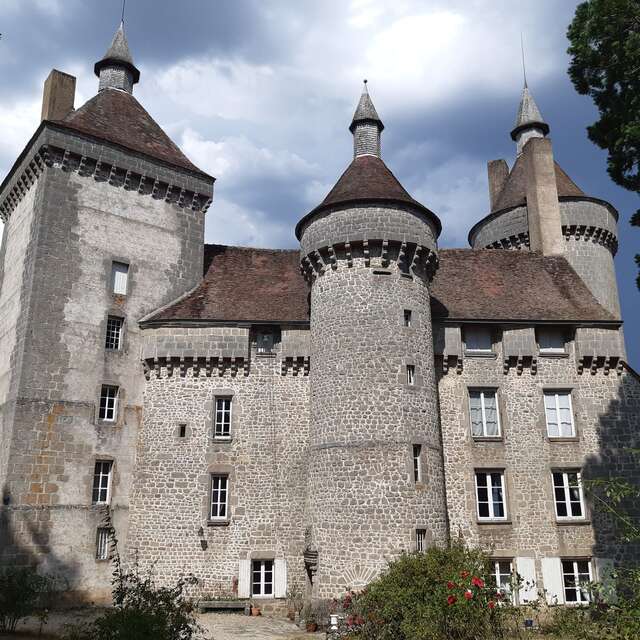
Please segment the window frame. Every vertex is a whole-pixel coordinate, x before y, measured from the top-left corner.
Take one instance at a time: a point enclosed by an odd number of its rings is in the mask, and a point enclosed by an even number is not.
[[[403,311],[403,326],[406,328],[412,328],[413,326],[412,321],[413,323],[413,311],[410,309],[406,309],[406,307]]]
[[[413,470],[414,483],[418,484],[423,482],[422,463],[422,445],[419,443],[413,443],[412,446]]]
[[[416,386],[416,366],[410,363],[405,365],[406,373],[406,385],[412,387]]]
[[[230,502],[229,498],[230,490],[230,479],[228,473],[223,473],[213,472],[209,474],[210,478],[209,483],[209,499],[208,520],[211,522],[227,522],[230,520],[229,507]],[[224,489],[218,488],[217,490],[219,495],[223,490],[225,499],[224,503],[219,500],[214,503],[214,479],[224,479],[225,483]],[[225,516],[213,515],[213,510],[214,504],[218,506],[218,513],[221,505],[224,505]]]
[[[553,497],[556,521],[581,521],[586,520],[586,512],[581,470],[565,469],[554,469],[551,473]],[[576,486],[569,483],[569,474],[576,474],[577,478],[577,485],[579,496],[579,501],[581,516],[573,515],[572,503],[576,502],[571,500],[570,493],[571,488]],[[558,502],[556,494],[556,489],[562,489],[564,494],[564,502],[568,515],[564,516],[559,515],[558,510]],[[556,475],[562,474],[562,485],[556,485]]]
[[[493,327],[489,325],[475,325],[472,324],[468,325],[463,325],[462,335],[464,344],[464,351],[466,355],[471,355],[488,356],[495,355],[495,333]],[[489,336],[489,349],[481,348],[470,348],[468,344],[468,334],[473,331],[487,331]]]
[[[96,544],[95,561],[109,561],[109,535],[111,530],[110,527],[97,527],[96,532]],[[102,534],[104,534],[104,542],[102,539]],[[100,552],[103,551],[104,555]]]
[[[468,392],[469,426],[473,440],[490,439],[502,439],[502,426],[500,416],[499,389],[490,387],[469,387]],[[484,395],[488,392],[494,393],[495,403],[497,430],[497,434],[488,434],[487,430],[486,409]],[[472,408],[471,403],[473,393],[480,393],[482,426],[482,434],[478,435],[473,433]]]
[[[214,397],[214,401],[213,432],[213,439],[225,441],[231,440],[232,436],[234,395],[225,395],[221,394]],[[225,402],[227,400],[229,404],[228,409],[223,408],[221,411],[223,418],[220,426],[225,427],[224,415],[227,414],[228,421],[227,425],[227,431],[226,435],[223,428],[221,434],[217,434],[218,428],[218,415],[219,411],[218,406],[218,402]]]
[[[417,553],[422,553],[426,551],[427,536],[427,532],[426,528],[420,527],[415,529],[415,548]]]
[[[544,410],[546,434],[548,439],[552,441],[554,440],[573,439],[577,438],[577,431],[575,421],[572,393],[572,389],[561,388],[556,389],[543,389],[543,406]],[[569,410],[569,414],[571,421],[571,435],[565,435],[561,433],[560,408],[559,396],[564,395],[568,396]],[[547,396],[555,396],[554,406],[557,421],[558,435],[550,435],[550,426],[546,400]]]
[[[112,315],[108,315],[107,320],[105,338],[105,343],[104,347],[106,351],[121,351],[123,347],[124,322],[124,318],[119,316]],[[119,323],[118,331],[117,336],[117,347],[109,346],[110,338],[110,332],[112,333],[110,327],[110,323],[113,321],[118,321]]]
[[[503,594],[503,599],[508,599],[511,604],[516,605],[517,603],[517,590],[513,590],[513,580],[515,571],[514,560],[513,558],[491,558],[491,574],[496,584],[496,590]],[[505,590],[501,588],[500,576],[506,576],[507,574],[501,572],[499,565],[509,563],[509,588]]]
[[[94,469],[92,479],[91,505],[108,505],[111,503],[112,493],[113,469],[114,465],[113,460],[96,459],[94,463]],[[100,499],[102,490],[106,492],[106,496],[104,500]],[[103,465],[107,465],[107,472],[103,473]],[[106,477],[106,487],[103,486],[102,479]],[[100,470],[97,469],[100,464]]]
[[[476,469],[474,472],[476,511],[478,521],[483,523],[498,522],[507,522],[509,513],[508,510],[506,490],[506,479],[504,469]],[[478,482],[478,476],[483,473],[487,479],[487,483],[486,487],[487,493],[487,500],[482,502],[488,504],[489,516],[481,516],[480,509],[479,489],[481,488]],[[501,489],[503,516],[496,516],[494,507],[493,492],[497,488]],[[500,487],[493,486],[492,477],[493,474],[499,474],[500,478]],[[491,479],[491,484],[488,483]],[[492,499],[489,499],[490,495]]]
[[[567,339],[566,332],[560,327],[550,326],[552,327],[538,327],[536,330],[536,340],[538,351],[541,356],[562,356],[567,355]],[[560,335],[563,345],[561,349],[556,347],[543,347],[542,344],[541,338],[545,333],[549,334],[555,331]]]
[[[129,280],[130,272],[130,264],[120,260],[112,260],[111,265],[111,280],[110,284],[112,295],[128,296],[129,292],[130,286]],[[125,273],[124,292],[118,291],[116,289],[117,273]],[[118,267],[126,267],[126,271],[122,270],[118,271]]]
[[[574,606],[588,605],[591,601],[591,597],[587,590],[587,597],[583,598],[582,589],[579,588],[580,582],[580,577],[587,574],[578,570],[578,563],[586,563],[588,569],[589,583],[593,582],[593,573],[592,559],[578,558],[561,558],[561,574],[564,602],[565,605]],[[568,574],[572,576],[575,582],[575,586],[567,586],[565,579]],[[576,595],[576,600],[571,600],[566,596],[569,590],[575,591]],[[572,573],[565,573],[565,563],[572,563]]]
[[[276,582],[275,569],[275,560],[271,558],[259,559],[261,558],[251,559],[250,592],[250,598],[275,598],[275,586]],[[270,580],[271,589],[270,593],[265,593],[265,588],[267,584],[266,577],[268,571],[266,566],[268,562],[271,567],[270,571],[271,575],[271,582]],[[260,580],[257,584],[254,580],[255,564],[259,564]],[[259,584],[259,593],[254,593],[254,585]]]
[[[116,423],[118,419],[120,388],[118,385],[112,384],[102,384],[100,390],[100,395],[98,409],[98,420],[107,423]],[[104,395],[104,390],[116,390],[113,398]],[[113,400],[113,406],[109,409],[109,399]],[[103,413],[103,398],[105,399],[104,410],[104,416]],[[112,417],[106,417],[109,415],[109,411],[112,411]]]

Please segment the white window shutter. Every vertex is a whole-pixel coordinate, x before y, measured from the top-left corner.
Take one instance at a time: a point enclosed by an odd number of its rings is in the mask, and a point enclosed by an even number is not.
[[[562,563],[560,558],[556,557],[542,558],[542,575],[546,598],[548,604],[564,604],[564,593],[562,571]]]
[[[287,590],[287,564],[285,558],[276,558],[274,562],[274,592],[275,598],[285,598]]]
[[[593,559],[595,566],[595,580],[602,586],[602,594],[606,602],[615,603],[616,599],[615,586],[615,578],[614,573],[615,569],[613,560],[608,558],[595,558]]]
[[[241,559],[239,562],[238,585],[238,598],[250,598],[250,559]]]
[[[538,594],[535,564],[535,559],[530,557],[519,557],[515,559],[515,570],[522,581],[518,594],[518,603],[523,604],[537,600]]]

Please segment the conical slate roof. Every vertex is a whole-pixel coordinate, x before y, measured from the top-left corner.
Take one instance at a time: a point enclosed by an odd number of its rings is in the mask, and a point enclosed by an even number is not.
[[[134,83],[138,82],[140,74],[139,70],[135,66],[127,41],[124,29],[124,22],[121,22],[113,38],[111,45],[101,60],[95,64],[94,68],[95,74],[99,76],[100,70],[104,67],[115,63],[119,63],[130,69],[133,74],[133,79]]]
[[[366,121],[378,123],[380,132],[384,129],[384,125],[379,117],[367,90],[367,81],[365,80],[362,94],[353,117],[351,124],[349,128],[352,133],[356,124],[360,122]]]
[[[526,84],[525,85],[522,94],[516,118],[515,126],[510,136],[515,140],[518,133],[524,129],[533,126],[543,130],[545,136],[549,131],[549,126],[544,120],[534,99]]]

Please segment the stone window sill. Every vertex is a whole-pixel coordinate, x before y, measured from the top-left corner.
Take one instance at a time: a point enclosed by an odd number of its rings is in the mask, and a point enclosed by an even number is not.
[[[476,522],[479,525],[485,526],[490,525],[495,525],[502,526],[506,525],[510,526],[512,525],[512,521],[508,519],[506,520],[491,520],[489,519],[485,520],[481,519],[477,519]]]
[[[212,439],[212,443],[217,444],[227,444],[233,442],[233,438],[232,437],[228,437],[214,436]]]
[[[559,353],[547,353],[539,352],[538,357],[541,358],[558,359],[567,358],[569,357],[569,353],[565,352]]]
[[[466,351],[464,351],[464,356],[474,358],[487,358],[496,359],[498,355],[494,352],[467,351]]]
[[[565,437],[551,437],[547,436],[547,441],[551,443],[574,443],[579,442],[579,436]]]
[[[230,520],[228,519],[226,520],[208,520],[207,522],[207,526],[214,527],[226,527],[230,525]]]
[[[503,443],[505,439],[501,436],[472,436],[473,442],[480,443]]]
[[[556,526],[582,526],[591,525],[591,521],[588,519],[579,519],[566,519],[562,520],[558,519],[556,521]]]
[[[267,353],[256,353],[256,357],[259,358],[267,358],[267,359],[271,358],[275,358],[277,354],[274,352],[271,352]]]

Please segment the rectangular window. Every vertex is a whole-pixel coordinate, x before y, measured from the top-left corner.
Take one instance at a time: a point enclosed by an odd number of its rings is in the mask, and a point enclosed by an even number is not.
[[[565,335],[561,328],[540,328],[537,332],[539,350],[541,354],[561,354],[565,353]]]
[[[545,410],[548,438],[574,437],[575,435],[571,397],[570,391],[544,391],[544,398]]]
[[[231,412],[232,408],[232,397],[217,397],[215,403],[214,437],[214,438],[225,439],[230,438]]]
[[[274,564],[273,560],[252,560],[252,577],[251,596],[266,597],[273,596],[274,574]]]
[[[589,584],[592,580],[591,563],[589,560],[562,560],[562,573],[565,603],[572,603],[585,604],[590,602]]]
[[[413,457],[414,477],[414,481],[417,483],[422,481],[422,471],[421,450],[422,448],[420,444],[413,444]]]
[[[105,346],[106,350],[119,350],[121,347],[122,330],[123,324],[123,319],[115,316],[108,316]]]
[[[96,542],[96,560],[107,560],[109,556],[109,537],[110,529],[105,527],[101,527],[97,529]]]
[[[257,353],[260,354],[269,354],[273,353],[274,341],[274,336],[272,332],[265,332],[261,333],[258,333],[256,337]]]
[[[584,514],[583,493],[581,481],[581,473],[577,471],[558,471],[552,473],[556,514],[558,519],[584,518]]]
[[[183,423],[178,425],[178,437],[181,438],[185,438],[186,436],[186,424]]]
[[[465,350],[469,352],[482,353],[492,353],[493,349],[492,332],[490,327],[486,326],[470,326],[464,328],[465,346]]]
[[[499,414],[497,402],[497,395],[495,390],[478,390],[469,390],[470,416],[472,435],[474,437],[500,437],[500,429]]]
[[[424,552],[426,549],[426,529],[416,529],[416,552]]]
[[[415,385],[415,366],[413,365],[406,365],[406,370],[407,384],[411,386]]]
[[[504,473],[500,471],[492,472],[476,472],[475,477],[476,484],[477,506],[478,518],[481,520],[506,520],[506,515],[504,481]]]
[[[102,385],[101,390],[99,413],[99,419],[104,421],[113,422],[117,419],[117,414],[118,386]]]
[[[211,475],[211,497],[210,520],[228,520],[228,486],[229,480],[227,475]]]
[[[119,262],[112,262],[112,271],[111,278],[112,290],[114,294],[123,295],[127,295],[129,265]]]
[[[412,311],[405,308],[404,313],[404,326],[407,327],[411,327],[412,325]]]
[[[503,595],[505,599],[513,602],[514,596],[512,589],[513,571],[513,565],[511,560],[497,560],[492,563],[492,577],[495,581],[497,590]]]
[[[112,463],[111,461],[96,461],[94,471],[92,494],[92,504],[106,504],[110,503]]]

